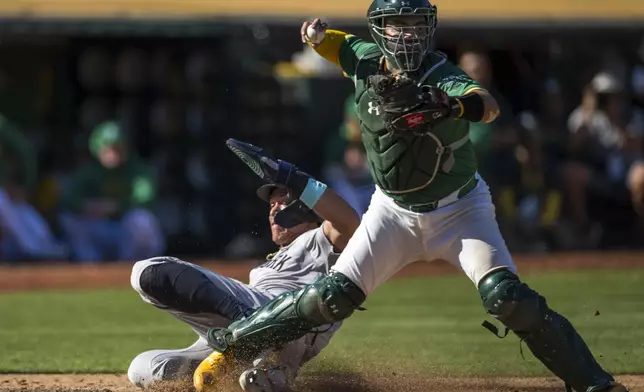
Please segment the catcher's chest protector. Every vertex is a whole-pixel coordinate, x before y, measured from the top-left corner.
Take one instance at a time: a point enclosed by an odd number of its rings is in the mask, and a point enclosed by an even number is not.
[[[468,140],[467,123],[464,132],[454,128],[464,126],[453,120],[447,120],[423,135],[394,133],[387,130],[380,107],[376,104],[375,94],[368,84],[368,77],[379,72],[381,54],[379,50],[364,56],[357,65],[355,77],[355,95],[363,142],[365,146],[372,176],[376,184],[386,192],[394,195],[415,192],[425,188],[431,184],[441,172],[449,174],[455,162],[452,151],[463,146]],[[415,78],[420,81],[424,73],[435,65],[440,66],[437,62],[428,66]],[[430,72],[422,84],[435,83]],[[439,56],[430,56],[432,60]]]

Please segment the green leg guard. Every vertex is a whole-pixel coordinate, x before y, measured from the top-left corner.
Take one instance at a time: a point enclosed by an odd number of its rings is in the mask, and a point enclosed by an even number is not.
[[[509,270],[499,270],[491,273],[483,279],[479,285],[479,290],[485,310],[526,342],[531,351],[548,369],[578,392],[597,390],[610,385],[614,381],[613,377],[602,369],[595,359],[582,338],[567,319],[549,308],[544,297],[531,289]]]
[[[314,328],[327,324],[331,324],[342,320],[350,316],[366,299],[365,295],[354,283],[341,273],[333,272],[321,278],[313,284],[308,285],[297,291],[285,293],[281,295],[257,310],[247,318],[233,323],[226,329],[212,329],[208,331],[208,343],[214,349],[221,352],[226,352],[229,348],[233,348],[235,358],[241,361],[251,360],[265,350],[275,348],[306,335]]]

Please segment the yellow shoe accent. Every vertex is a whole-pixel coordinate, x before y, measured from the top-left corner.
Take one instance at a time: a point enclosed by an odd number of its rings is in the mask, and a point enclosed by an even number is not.
[[[213,351],[207,358],[202,361],[193,374],[193,382],[194,386],[198,392],[216,392],[217,388],[222,382],[226,375],[230,373],[231,362],[223,352]]]

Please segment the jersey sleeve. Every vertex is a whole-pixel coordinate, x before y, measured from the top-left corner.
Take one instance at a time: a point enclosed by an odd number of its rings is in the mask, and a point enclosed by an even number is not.
[[[337,30],[327,30],[325,34],[325,38],[318,46],[313,48],[320,56],[342,68],[345,75],[352,78],[354,76],[356,67],[359,60],[363,55],[376,46],[375,44],[368,42],[348,33]]]
[[[324,259],[327,263],[328,268],[327,269],[334,265],[337,260],[339,253],[334,252],[333,246],[324,233],[323,226],[321,225],[316,229],[311,231],[312,235],[306,239],[306,249],[313,259]]]
[[[477,89],[486,90],[480,84],[471,78],[462,70],[454,64],[444,58],[444,63],[437,68],[438,77],[437,86],[444,91],[450,96],[463,96]]]
[[[377,48],[376,44],[366,41],[354,36],[348,36],[340,50],[339,59],[340,64],[344,72],[348,77],[353,78],[355,75],[357,65],[359,60],[367,53]]]

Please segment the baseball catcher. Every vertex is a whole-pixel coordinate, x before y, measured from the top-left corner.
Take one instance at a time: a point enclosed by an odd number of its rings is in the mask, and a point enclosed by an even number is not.
[[[209,331],[208,342],[215,350],[204,367],[214,373],[225,373],[229,364],[237,360],[300,338],[317,326],[337,322],[351,316],[374,290],[407,264],[420,260],[445,259],[461,270],[477,288],[485,310],[524,341],[538,360],[576,392],[625,392],[625,388],[598,364],[582,338],[566,318],[549,307],[545,298],[522,282],[499,230],[488,186],[478,174],[474,150],[469,138],[469,124],[475,122],[492,122],[499,114],[498,105],[489,93],[441,54],[432,50],[432,39],[437,23],[437,8],[426,0],[374,0],[367,13],[367,22],[374,44],[340,31],[328,30],[318,19],[303,24],[301,35],[322,57],[339,66],[355,85],[355,99],[362,137],[376,190],[359,227],[329,273],[311,285],[283,294],[248,317],[229,326]],[[247,150],[247,158],[264,178],[292,189],[294,196],[311,209],[326,208],[333,198],[326,186],[290,165],[268,159],[258,151]]]
[[[171,257],[160,257],[139,261],[132,267],[131,284],[145,302],[169,313],[191,327],[198,337],[195,343],[188,348],[175,350],[152,350],[138,355],[129,366],[128,375],[133,385],[147,387],[155,383],[171,380],[191,379],[200,363],[204,362],[198,371],[196,381],[199,389],[205,389],[221,380],[207,368],[211,362],[204,361],[213,351],[207,344],[207,330],[214,327],[225,327],[252,314],[254,310],[287,292],[305,287],[327,273],[359,224],[358,214],[336,194],[331,196],[332,200],[328,205],[312,210],[294,196],[294,191],[286,186],[273,183],[261,186],[256,194],[270,206],[268,217],[273,240],[280,250],[268,256],[266,262],[251,271],[249,285],[196,265]],[[238,364],[235,373],[244,392],[278,392],[288,387],[296,377],[301,366],[314,357],[326,346],[341,323],[334,322],[283,345],[276,350],[270,350],[248,357],[248,361]],[[237,146],[246,147],[246,143],[238,142]],[[282,166],[290,165],[283,161]]]

